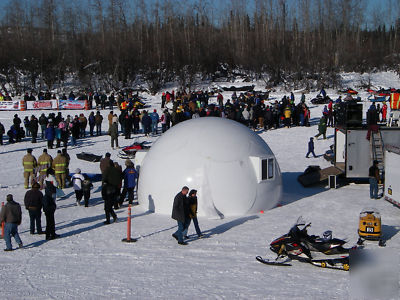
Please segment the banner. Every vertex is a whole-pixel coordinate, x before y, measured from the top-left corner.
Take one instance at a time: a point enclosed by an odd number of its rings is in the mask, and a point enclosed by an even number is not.
[[[26,103],[28,111],[33,109],[36,110],[53,109],[57,109],[57,104],[58,100],[42,100],[38,101],[27,101]]]
[[[85,108],[85,101],[83,100],[59,100],[59,109],[68,109],[73,110],[75,109],[80,110],[84,110]]]
[[[19,105],[19,101],[0,101],[0,110],[18,110],[20,109]]]
[[[390,102],[390,106],[391,110],[396,110],[400,109],[400,93],[392,93],[391,96]]]

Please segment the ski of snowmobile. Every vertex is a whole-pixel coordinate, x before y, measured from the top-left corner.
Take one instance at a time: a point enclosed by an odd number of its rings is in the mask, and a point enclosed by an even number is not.
[[[262,263],[267,265],[284,266],[291,266],[293,265],[287,262],[290,260],[283,261],[279,261],[275,260],[265,259],[260,256],[256,256],[256,260]]]
[[[312,260],[310,262],[311,264],[318,267],[325,268],[336,269],[340,270],[349,271],[350,267],[349,262],[349,257],[343,257],[341,258],[330,259]]]

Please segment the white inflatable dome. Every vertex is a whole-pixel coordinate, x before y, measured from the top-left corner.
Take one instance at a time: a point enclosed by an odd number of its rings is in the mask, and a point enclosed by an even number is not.
[[[173,127],[161,136],[153,145],[145,157],[140,168],[140,174],[138,190],[139,205],[144,209],[164,214],[171,214],[174,196],[185,186],[198,191],[198,215],[213,217],[220,216],[237,216],[255,213],[275,207],[280,200],[282,191],[282,181],[279,166],[270,148],[259,136],[241,124],[227,119],[212,117],[204,117],[183,122]]]

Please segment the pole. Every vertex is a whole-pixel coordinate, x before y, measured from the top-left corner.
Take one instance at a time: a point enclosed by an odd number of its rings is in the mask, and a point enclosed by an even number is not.
[[[128,212],[127,229],[127,242],[130,242],[131,240],[131,204],[129,204],[128,208]]]
[[[4,222],[4,220],[1,224],[1,239],[4,239],[4,224],[5,226]],[[2,202],[2,210],[4,206],[4,202]]]
[[[125,238],[121,241],[128,243],[136,242],[137,240],[138,239],[131,238],[131,204],[129,204],[128,209],[127,227],[127,238]]]

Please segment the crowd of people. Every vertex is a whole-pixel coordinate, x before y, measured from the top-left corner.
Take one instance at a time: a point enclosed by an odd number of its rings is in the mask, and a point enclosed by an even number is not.
[[[82,113],[72,116],[63,116],[62,112],[26,117],[22,120],[15,113],[11,127],[7,133],[10,143],[18,143],[25,137],[30,137],[33,144],[39,139],[47,140],[47,149],[36,159],[30,148],[21,162],[24,168],[24,186],[27,190],[24,201],[30,217],[30,233],[35,234],[35,227],[38,234],[45,233],[48,240],[56,238],[54,216],[57,190],[72,185],[76,199],[76,204],[80,205],[83,198],[85,207],[89,206],[90,192],[93,185],[90,179],[78,168],[71,177],[69,173],[70,158],[67,151],[68,145],[75,146],[78,139],[103,134],[103,117],[99,111],[91,111],[87,117]],[[111,109],[107,117],[108,127],[112,147],[118,147],[118,138],[121,132],[126,139],[130,139],[132,134],[156,135],[165,132],[170,128],[183,121],[202,117],[218,117],[227,118],[241,123],[255,130],[268,130],[272,128],[299,126],[310,126],[310,111],[305,102],[305,94],[301,96],[299,103],[295,104],[295,97],[293,93],[289,96],[285,96],[279,101],[270,102],[268,94],[252,92],[241,93],[237,95],[235,91],[225,102],[221,92],[216,95],[216,102],[210,103],[210,94],[203,91],[187,93],[180,91],[176,93],[163,92],[161,103],[162,115],[158,115],[157,108],[150,112],[135,104],[138,100],[130,94],[119,94],[117,98],[120,112],[119,117],[114,111],[113,102],[111,102]],[[105,224],[111,224],[111,216],[116,223],[118,219],[114,210],[122,206],[127,196],[128,203],[132,205],[139,175],[133,163],[130,159],[125,161],[125,169],[111,158],[111,154],[107,152],[100,162],[100,170],[102,175],[101,194],[104,201]],[[197,208],[197,191],[184,187],[176,196],[173,203],[172,218],[178,222],[178,229],[173,235],[180,245],[186,245],[187,231],[192,219],[198,236],[203,237],[196,218]],[[7,197],[7,204],[0,213],[0,220],[6,222],[6,251],[11,249],[11,237],[15,236],[18,246],[23,247],[17,228],[21,221],[21,208],[10,193]],[[324,108],[319,122],[317,138],[322,135],[325,140],[327,127],[336,125],[336,111],[342,100],[340,96],[335,102],[331,100]],[[376,107],[374,103],[368,111],[367,119],[369,125],[386,119],[387,107]],[[93,100],[100,104],[100,108],[105,108],[106,95],[101,93],[93,93]],[[309,138],[307,158],[311,153],[315,158],[314,147],[314,138]],[[43,232],[41,224],[41,210],[46,214],[46,231]],[[54,148],[61,148],[54,159],[47,151]],[[0,141],[3,145],[4,127],[0,122]],[[50,94],[45,94],[38,97],[48,98]],[[68,98],[75,99],[73,94]]]

